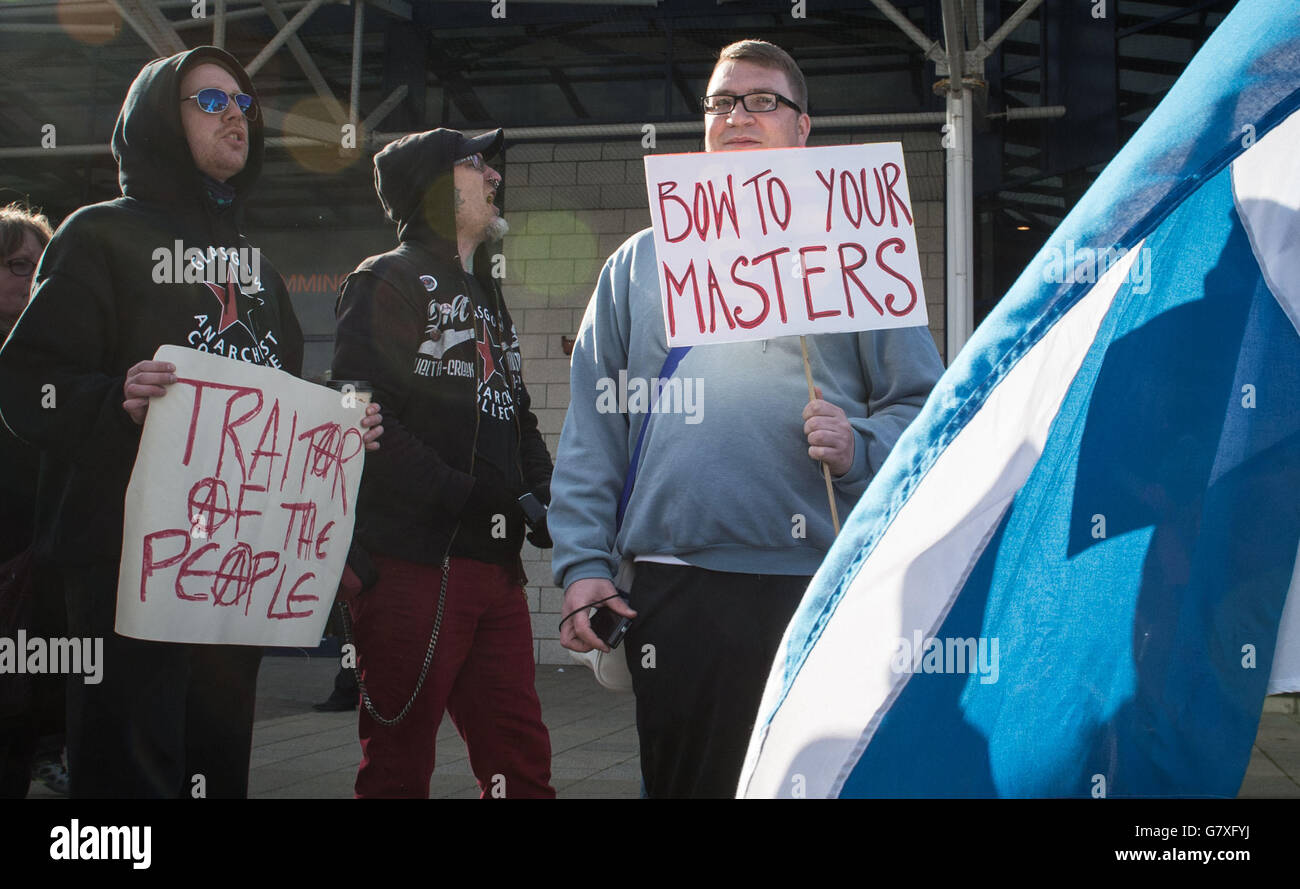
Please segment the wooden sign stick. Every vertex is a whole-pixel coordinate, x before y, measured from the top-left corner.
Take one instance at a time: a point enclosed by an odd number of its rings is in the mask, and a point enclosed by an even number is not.
[[[828,466],[821,460],[834,529],[837,536],[840,530],[840,525],[834,496],[833,485]],[[799,336],[802,352],[804,369],[808,387],[809,400],[815,400],[815,387],[812,377],[805,335]]]

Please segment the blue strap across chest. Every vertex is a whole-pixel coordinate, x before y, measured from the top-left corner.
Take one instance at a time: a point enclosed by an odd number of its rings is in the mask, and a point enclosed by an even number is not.
[[[647,429],[654,414],[648,411],[640,428],[628,468],[616,515],[616,532],[621,527],[627,506],[630,500],[635,482]],[[691,347],[687,346],[670,347],[658,376],[663,380],[671,377],[682,359]]]

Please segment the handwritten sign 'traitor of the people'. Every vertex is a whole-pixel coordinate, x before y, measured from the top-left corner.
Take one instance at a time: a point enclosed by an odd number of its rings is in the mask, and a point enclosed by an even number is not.
[[[166,345],[154,357],[175,364],[177,381],[151,402],[125,504],[125,528],[117,604],[117,633],[136,638],[173,642],[316,646],[342,573],[353,530],[355,501],[364,459],[361,422],[365,406],[351,397],[295,378],[284,372]]]
[[[669,346],[763,339],[779,336],[926,325],[927,318],[913,218],[900,143],[645,156],[644,161]]]

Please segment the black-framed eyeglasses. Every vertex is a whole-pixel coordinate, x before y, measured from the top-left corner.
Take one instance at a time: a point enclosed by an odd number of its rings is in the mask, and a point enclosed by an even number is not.
[[[486,165],[483,157],[481,153],[476,153],[454,161],[454,165],[469,165],[476,171],[482,171]]]
[[[30,260],[23,258],[5,260],[5,265],[10,273],[19,278],[26,278],[32,275],[36,267],[36,263]]]
[[[253,120],[257,118],[258,111],[256,103],[253,97],[244,93],[229,94],[219,88],[212,87],[199,90],[197,94],[182,98],[182,102],[192,99],[197,100],[199,108],[207,113],[218,114],[226,110],[232,97],[247,120]]]
[[[776,111],[783,103],[802,115],[803,110],[794,102],[779,94],[772,92],[763,91],[750,93],[739,96],[724,94],[718,94],[701,97],[701,104],[706,114],[726,114],[732,112],[738,99],[742,104],[743,108],[750,113],[764,113]]]

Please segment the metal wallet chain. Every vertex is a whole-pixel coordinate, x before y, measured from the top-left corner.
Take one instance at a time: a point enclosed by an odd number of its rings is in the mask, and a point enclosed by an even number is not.
[[[406,717],[423,687],[434,655],[444,611],[449,574],[449,566],[451,547],[460,529],[459,522],[453,531],[443,558],[441,585],[433,629],[418,681],[410,697],[395,718],[385,718],[378,713],[370,697],[366,684],[362,679],[359,664],[354,664],[352,669],[358,685],[363,705],[374,720],[382,725],[391,726],[398,724]],[[353,636],[348,605],[339,602],[346,643],[353,644],[354,651],[358,651]],[[475,425],[470,463],[470,473],[472,476],[477,455],[477,442],[480,428],[481,412],[475,404]],[[478,333],[477,322],[474,322],[476,338]],[[475,374],[476,392],[478,383],[477,370]],[[461,275],[467,291],[469,287]]]
[[[408,714],[425,683],[435,650],[443,617],[449,574],[449,554],[446,554],[442,564],[442,579],[433,629],[419,677],[411,696],[396,717],[388,718],[379,714],[372,701],[358,664],[354,662],[352,669],[358,685],[362,701],[367,711],[376,722],[386,726],[393,726],[401,722]],[[353,651],[357,651],[354,639],[348,605],[340,601],[339,606],[346,642],[353,645]]]

